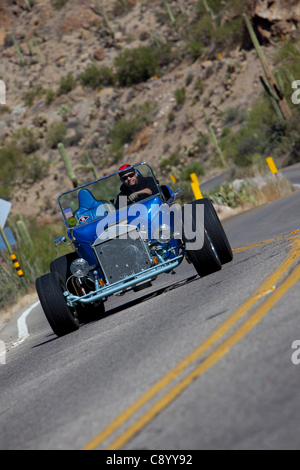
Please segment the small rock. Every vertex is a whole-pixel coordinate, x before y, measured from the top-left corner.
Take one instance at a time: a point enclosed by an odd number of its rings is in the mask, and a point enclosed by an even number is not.
[[[204,69],[206,69],[212,66],[213,64],[213,62],[209,60],[208,60],[206,61],[205,61],[201,64]]]
[[[105,53],[103,48],[101,48],[97,49],[94,53],[94,58],[99,61],[100,61],[104,60],[105,56]]]
[[[120,32],[116,32],[114,35],[114,39],[116,43],[122,43],[124,41],[124,37],[122,33]]]

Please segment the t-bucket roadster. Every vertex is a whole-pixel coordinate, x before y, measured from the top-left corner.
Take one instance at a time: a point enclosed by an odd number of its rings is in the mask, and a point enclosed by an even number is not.
[[[231,261],[233,257],[231,248],[221,223],[213,206],[208,199],[196,200],[182,207],[174,202],[184,194],[181,188],[172,193],[169,187],[158,184],[149,165],[145,163],[134,164],[134,169],[140,177],[150,179],[155,189],[152,195],[141,193],[133,203],[123,196],[119,197],[120,189],[120,171],[64,193],[59,197],[58,202],[66,227],[70,243],[64,236],[53,240],[57,246],[65,243],[74,247],[75,251],[53,261],[50,266],[50,273],[38,278],[36,282],[37,293],[48,321],[55,334],[60,337],[79,329],[80,324],[103,316],[105,311],[104,303],[111,295],[122,295],[131,290],[137,292],[151,286],[153,281],[162,273],[172,273],[185,259],[194,266],[201,278],[221,269],[222,265]]]

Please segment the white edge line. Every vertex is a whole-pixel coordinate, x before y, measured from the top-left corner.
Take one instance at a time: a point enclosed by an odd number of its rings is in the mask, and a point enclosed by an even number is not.
[[[35,303],[25,311],[23,313],[20,318],[19,318],[17,323],[18,329],[18,339],[16,342],[12,343],[11,349],[12,349],[18,346],[24,342],[29,336],[28,328],[27,327],[26,320],[28,316],[32,311],[35,308],[41,303],[39,301]]]

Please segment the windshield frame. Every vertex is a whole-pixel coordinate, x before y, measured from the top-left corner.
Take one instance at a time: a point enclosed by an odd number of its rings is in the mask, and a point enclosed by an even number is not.
[[[70,194],[74,192],[77,192],[84,188],[88,189],[88,187],[94,184],[108,179],[121,173],[121,171],[117,171],[115,172],[103,177],[84,184],[84,185],[79,186],[63,193],[58,197],[58,203],[63,219],[65,225],[68,231],[73,230],[92,223],[96,220],[102,219],[107,216],[97,218],[83,224],[76,224],[75,226],[71,226],[68,224],[68,220],[65,216],[63,207],[61,204],[61,200],[65,195]],[[138,167],[142,165],[146,165],[154,181],[157,188],[157,193],[151,195],[143,200],[143,202],[149,200],[149,198],[157,197],[158,196],[163,197],[162,191],[158,182],[155,177],[151,167],[147,162],[141,162],[133,165],[134,169],[138,169]],[[121,209],[115,210],[109,213],[118,213]],[[107,201],[113,207],[115,206],[109,201]]]

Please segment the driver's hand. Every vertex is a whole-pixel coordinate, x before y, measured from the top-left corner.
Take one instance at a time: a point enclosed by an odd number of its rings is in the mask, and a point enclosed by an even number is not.
[[[130,194],[128,198],[130,202],[134,202],[138,197],[138,193],[135,192],[131,194],[131,196]]]

